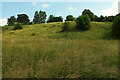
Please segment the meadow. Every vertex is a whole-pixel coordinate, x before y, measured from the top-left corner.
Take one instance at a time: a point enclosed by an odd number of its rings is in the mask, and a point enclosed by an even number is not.
[[[17,30],[13,30],[13,26],[5,26],[3,27],[2,40],[2,61],[3,65],[2,66],[2,70],[3,78],[117,78],[118,76],[118,40],[116,39],[111,38],[111,29],[112,23],[102,22],[91,22],[91,26],[92,26],[90,30],[82,32],[78,31],[66,32],[61,32],[63,24],[63,22],[59,22],[55,23],[47,23],[28,25],[24,25],[23,29]]]

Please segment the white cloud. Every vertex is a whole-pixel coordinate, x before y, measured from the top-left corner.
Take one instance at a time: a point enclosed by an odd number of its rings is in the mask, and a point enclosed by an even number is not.
[[[34,5],[32,6],[36,6],[36,2],[31,3]]]
[[[120,0],[114,0],[112,7],[107,9],[104,9],[100,11],[100,15],[107,16],[115,15],[118,14],[118,3]]]
[[[70,10],[74,10],[74,8],[70,6],[70,7],[67,8]]]
[[[49,4],[42,4],[41,6],[44,8],[46,8],[50,6]]]
[[[0,19],[0,26],[8,25],[7,24],[7,19]]]

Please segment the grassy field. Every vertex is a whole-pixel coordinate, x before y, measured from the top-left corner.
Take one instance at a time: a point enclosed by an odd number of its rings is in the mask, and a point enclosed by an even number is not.
[[[58,22],[58,23],[39,24],[29,25],[24,26],[23,29],[19,30],[11,30],[14,28],[11,26],[7,26],[3,28],[2,41],[2,52],[3,50],[2,58],[3,68],[2,70],[3,74],[3,78],[36,78],[34,77],[41,78],[92,78],[117,78],[118,74],[118,40],[113,39],[110,37],[111,25],[113,23],[93,22],[91,23],[92,27],[91,30],[83,32],[60,32],[62,29],[63,23]]]

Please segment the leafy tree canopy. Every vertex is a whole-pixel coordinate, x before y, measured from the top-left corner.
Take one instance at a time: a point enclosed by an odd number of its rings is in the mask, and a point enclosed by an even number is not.
[[[10,26],[16,25],[14,24],[17,22],[17,18],[16,20],[15,16],[10,16],[12,17],[8,18],[8,20],[7,24]]]

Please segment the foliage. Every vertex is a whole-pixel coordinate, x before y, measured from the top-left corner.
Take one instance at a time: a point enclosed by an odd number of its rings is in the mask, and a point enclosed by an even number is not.
[[[99,18],[96,14],[94,17],[94,21],[99,22]]]
[[[40,11],[42,10],[38,11],[40,12],[36,11],[34,17],[33,22],[37,24],[38,23],[45,23],[45,21],[47,16],[45,11]]]
[[[12,17],[8,18],[8,20],[7,24],[10,26],[14,26],[17,21],[18,20],[14,17],[16,16],[10,16]]]
[[[91,21],[94,21],[94,15],[89,9],[85,9],[82,13],[82,15],[86,15],[86,14],[90,17]]]
[[[86,31],[84,30],[89,30],[91,27],[90,23],[90,19],[88,15],[81,15],[83,16],[79,16],[76,20],[77,26],[76,28],[79,30]]]
[[[113,16],[108,16],[106,19],[106,21],[111,22],[113,22],[115,17]]]
[[[60,17],[55,17],[55,22],[63,22],[63,20],[62,16],[58,16]]]
[[[55,22],[55,18],[54,20],[55,16],[51,15],[50,15],[47,21],[48,22]]]
[[[75,31],[76,29],[76,22],[72,21],[67,21],[65,22],[64,23],[64,24],[62,28],[62,31]]]
[[[46,18],[47,16],[45,11],[41,11],[40,9],[39,14],[39,20],[40,18],[39,23],[45,23]]]
[[[18,14],[17,17],[18,15],[17,22],[19,22],[23,24],[27,24],[28,25],[30,21],[28,16],[26,15],[28,14]]]
[[[14,29],[14,30],[21,29],[22,29],[22,23],[19,23],[19,22],[15,24]]]
[[[120,39],[120,32],[119,34],[120,30],[120,15],[119,15],[115,17],[112,28],[112,32],[115,37]]]
[[[75,17],[74,19],[73,15],[69,15],[67,16],[65,21],[75,21]]]
[[[101,22],[113,22],[115,16],[105,16],[105,17],[101,15],[99,18],[97,15],[95,15],[94,20],[94,21]]]
[[[35,23],[39,23],[39,15],[38,11],[36,11],[34,17],[33,22]]]
[[[56,17],[52,15],[50,15],[47,22],[49,23],[50,22],[63,22],[63,18],[61,16],[57,17]]]
[[[101,22],[105,22],[105,20],[104,16],[101,15],[99,21]]]

